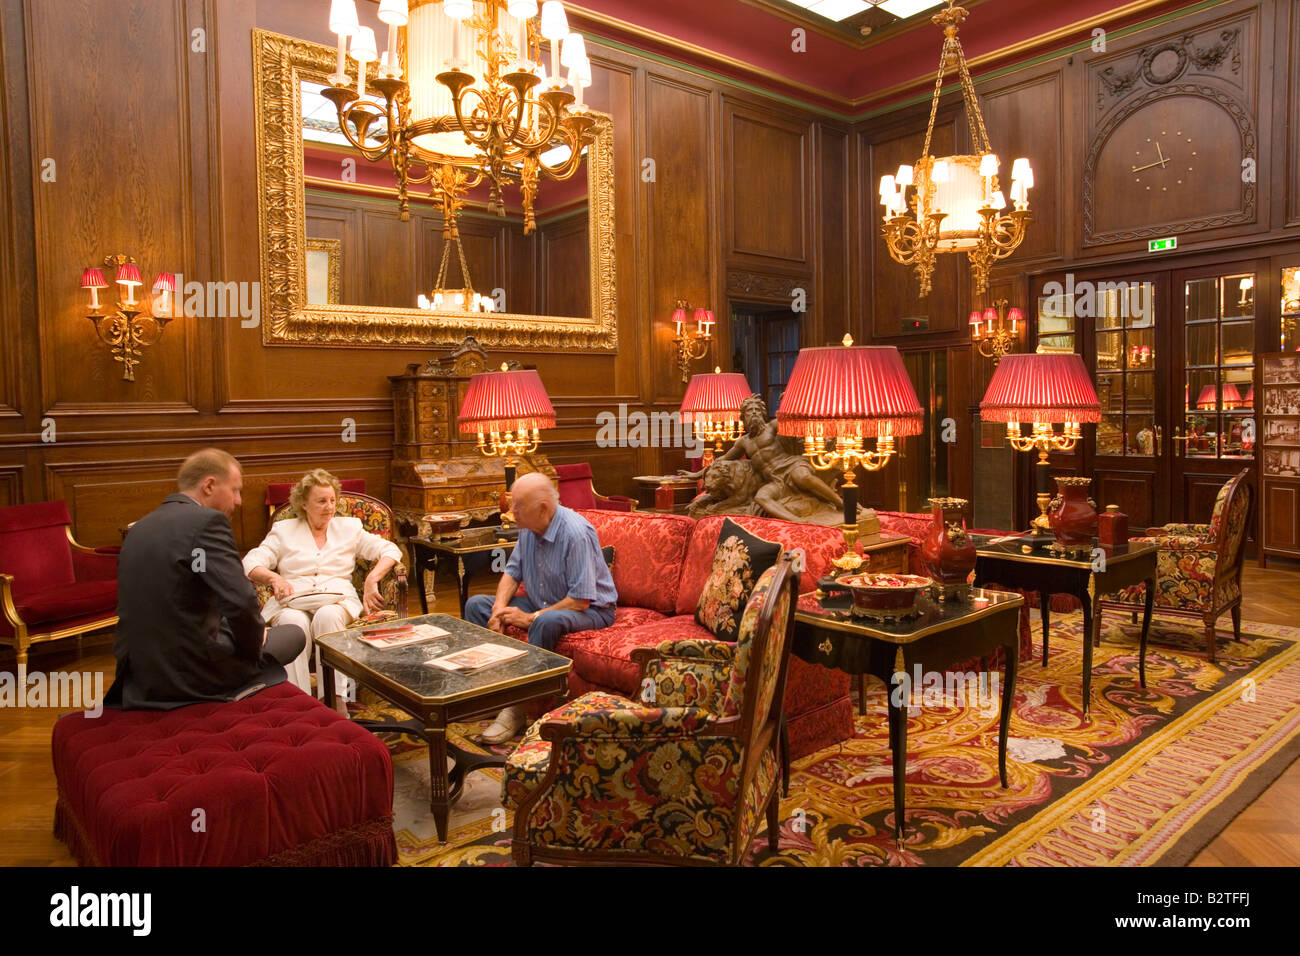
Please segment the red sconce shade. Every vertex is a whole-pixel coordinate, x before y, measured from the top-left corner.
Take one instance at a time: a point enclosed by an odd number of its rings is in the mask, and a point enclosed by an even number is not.
[[[81,282],[81,288],[86,289],[98,289],[107,288],[108,284],[101,270],[96,268],[88,268],[83,271]]]
[[[556,427],[555,411],[536,370],[526,369],[478,373],[471,377],[458,417],[460,432],[502,432]]]
[[[983,320],[991,326],[998,321],[998,313],[996,309],[990,307],[985,310],[983,317]]]
[[[1214,385],[1205,385],[1198,396],[1197,405],[1197,410],[1214,410],[1217,405],[1216,389]]]
[[[164,273],[159,273],[156,278],[152,288],[154,292],[166,292],[173,293],[176,291],[174,274]]]
[[[1014,330],[1023,319],[1022,311],[1017,307],[1013,307],[1009,309],[1007,316],[1012,325]]]
[[[142,277],[136,264],[128,262],[123,264],[118,267],[117,273],[115,281],[120,284],[134,286],[138,286],[143,284]]]
[[[996,368],[980,407],[982,420],[995,422],[1094,423],[1101,421],[1100,405],[1091,378],[1079,354],[1013,354],[1004,355]]]
[[[1242,398],[1240,393],[1235,384],[1229,383],[1223,383],[1222,388],[1222,407],[1226,410],[1239,409],[1242,405]]]
[[[799,353],[776,416],[779,434],[794,436],[820,435],[830,437],[909,436],[923,431],[923,412],[896,347],[849,347],[803,348]]]
[[[977,310],[973,310],[970,314],[969,321],[969,325],[976,326],[980,325],[983,320],[981,313]]]
[[[683,423],[702,422],[728,422],[740,420],[740,406],[751,394],[751,389],[744,375],[737,373],[724,373],[717,372],[692,375],[681,404],[681,419]]]
[[[1252,384],[1248,389],[1242,401],[1242,407],[1248,409],[1253,409],[1254,401],[1254,389]]]
[[[687,322],[687,314],[685,309],[681,308],[676,308],[671,319],[678,325],[678,331],[680,331],[682,325]]]

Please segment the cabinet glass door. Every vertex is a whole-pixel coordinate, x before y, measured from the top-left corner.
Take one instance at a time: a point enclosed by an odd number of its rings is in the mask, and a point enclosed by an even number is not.
[[[1253,459],[1254,449],[1255,274],[1247,273],[1194,278],[1185,282],[1183,429],[1177,440],[1184,442],[1186,459]]]
[[[1119,288],[1097,289],[1094,305],[1095,383],[1103,418],[1097,428],[1095,453],[1101,457],[1152,458],[1156,454],[1158,430],[1156,415],[1156,354],[1154,288],[1151,282],[1115,283]]]

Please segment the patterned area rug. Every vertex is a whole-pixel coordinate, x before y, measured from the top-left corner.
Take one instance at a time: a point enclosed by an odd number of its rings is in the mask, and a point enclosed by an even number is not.
[[[997,781],[997,709],[931,696],[912,709],[908,729],[907,827],[904,842],[896,843],[884,686],[870,680],[866,715],[857,717],[854,738],[795,762],[789,797],[782,800],[779,851],[769,853],[764,830],[756,837],[751,863],[766,866],[909,865],[1184,865],[1300,754],[1300,628],[1243,622],[1243,642],[1220,642],[1218,666],[1205,660],[1203,630],[1172,619],[1152,621],[1145,692],[1138,686],[1137,627],[1111,612],[1104,617],[1103,644],[1094,654],[1093,700],[1087,719],[1081,713],[1082,615],[1054,615],[1049,663],[1021,663],[1008,747],[1008,789]],[[428,752],[419,740],[391,737],[396,771],[397,835],[401,865],[508,865],[512,817],[499,804],[500,770],[474,772],[452,814],[450,841],[440,845],[428,811]],[[487,724],[454,727],[459,746]]]

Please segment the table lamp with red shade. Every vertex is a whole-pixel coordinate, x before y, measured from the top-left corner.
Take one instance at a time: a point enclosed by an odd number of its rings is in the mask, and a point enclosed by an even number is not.
[[[714,455],[723,452],[723,441],[734,442],[743,434],[741,407],[752,391],[745,376],[736,372],[722,373],[720,367],[715,367],[715,372],[692,375],[681,404],[681,420],[683,424],[693,425],[697,438],[706,445],[701,466],[708,467]],[[707,447],[708,442],[715,446],[711,451]]]
[[[1094,386],[1081,357],[1077,353],[1008,354],[996,368],[980,407],[981,420],[1007,423],[1008,441],[1017,451],[1038,450],[1038,460],[1035,467],[1037,501],[1041,514],[1030,524],[1034,530],[1056,532],[1058,543],[1064,543],[1061,534],[1048,517],[1050,494],[1048,490],[1049,451],[1071,451],[1082,435],[1081,424],[1101,422],[1101,410]],[[1086,502],[1086,490],[1091,478],[1057,478],[1063,492],[1072,500],[1079,496]],[[1024,422],[1033,425],[1031,434],[1023,435],[1020,428]],[[1087,515],[1080,513],[1076,524],[1081,527],[1088,524]],[[1095,531],[1096,515],[1094,506],[1091,520]],[[1062,432],[1055,432],[1053,425],[1062,424]]]
[[[459,428],[462,433],[477,433],[477,446],[482,455],[504,458],[505,486],[501,507],[503,524],[513,523],[510,512],[509,490],[515,479],[517,458],[536,452],[540,441],[540,429],[556,427],[556,414],[537,371],[532,369],[511,369],[504,362],[500,370],[475,374],[470,379],[458,416]]]
[[[845,335],[842,347],[806,348],[799,352],[776,415],[779,434],[804,438],[804,454],[819,469],[839,468],[843,475],[844,535],[851,549],[858,533],[857,494],[854,471],[859,465],[870,472],[882,469],[896,451],[894,439],[922,433],[925,417],[896,346],[853,347],[851,335]],[[866,441],[874,438],[874,448],[867,450]]]

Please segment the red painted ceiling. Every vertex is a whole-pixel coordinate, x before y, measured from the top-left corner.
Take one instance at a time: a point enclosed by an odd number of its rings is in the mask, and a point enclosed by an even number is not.
[[[925,17],[907,29],[897,28],[863,48],[809,29],[806,33],[807,52],[793,52],[792,33],[797,21],[738,0],[581,0],[569,5],[575,28],[789,95],[840,111],[859,112],[913,95],[932,85],[942,41],[941,30]],[[972,5],[960,35],[968,61],[994,53],[994,58],[972,69],[975,74],[1069,46],[1089,38],[1094,25],[1113,29],[1189,6],[1192,0],[1171,0],[1125,16],[1116,13],[1129,5],[1106,0],[988,0]],[[1001,57],[997,52],[1083,22],[1084,26],[1064,36]],[[684,42],[746,65],[729,65],[683,46]],[[643,30],[663,35],[671,40],[654,39]],[[588,10],[598,16],[583,17]]]

